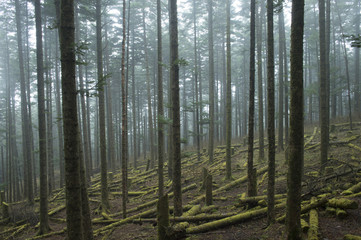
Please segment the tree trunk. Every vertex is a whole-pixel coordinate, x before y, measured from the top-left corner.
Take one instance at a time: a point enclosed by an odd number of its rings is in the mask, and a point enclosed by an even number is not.
[[[304,151],[304,137],[303,104],[303,44],[304,22],[304,0],[292,0],[292,7],[291,40],[291,82],[290,121],[290,130],[289,153],[290,154],[288,170],[288,178],[287,209],[286,207],[287,219],[286,225],[287,233],[287,239],[292,240],[302,239],[301,232],[300,218],[301,210],[301,186]]]
[[[96,27],[97,49],[97,67],[98,75],[97,73],[98,81],[97,85],[98,89],[98,101],[99,107],[98,111],[99,111],[98,115],[99,121],[99,136],[100,134],[99,140],[100,146],[101,184],[101,195],[102,207],[103,211],[107,211],[109,208],[108,192],[107,175],[107,169],[106,146],[106,140],[105,131],[106,133],[105,124],[105,108],[104,91],[104,87],[106,83],[106,79],[103,75],[102,35],[101,14],[102,9],[101,8],[101,0],[96,0]]]
[[[263,96],[262,63],[262,30],[263,20],[264,10],[264,6],[263,2],[259,2],[260,10],[258,21],[257,42],[257,53],[258,85],[258,122],[259,144],[259,158],[260,162],[264,162],[264,127],[263,106]]]
[[[231,165],[231,152],[232,122],[232,100],[231,77],[231,59],[230,26],[230,4],[231,6],[230,0],[226,0],[226,23],[227,21],[226,32],[227,64],[227,70],[226,103],[226,123],[225,121],[226,129],[226,179],[230,180],[232,178]]]
[[[172,104],[172,126],[173,164],[173,180],[174,202],[174,212],[175,216],[181,216],[183,211],[182,206],[181,178],[181,162],[180,133],[180,115],[179,92],[179,79],[178,38],[178,30],[177,7],[177,0],[169,0],[169,10],[170,42],[170,66],[171,64],[170,72],[171,86],[172,94],[171,92]]]
[[[268,134],[268,186],[267,190],[268,200],[268,209],[267,213],[268,225],[274,222],[275,215],[274,210],[274,202],[275,180],[275,107],[274,68],[274,47],[273,24],[273,0],[267,0],[267,59],[267,90],[268,114],[268,126],[267,130]]]
[[[208,0],[208,5],[207,3],[208,9],[208,41],[209,63],[209,117],[210,121],[209,126],[208,150],[209,159],[209,163],[213,163],[214,151],[214,80],[214,60],[213,39],[213,7],[212,0]]]
[[[63,0],[61,5],[60,18],[60,29],[59,29],[61,56],[62,84],[62,106],[63,114],[64,136],[65,173],[66,196],[67,224],[67,233],[69,239],[83,239],[82,222],[82,209],[80,169],[79,140],[79,127],[77,115],[77,96],[75,74],[75,51],[74,47],[75,39],[74,12],[74,4],[73,0]]]
[[[251,30],[250,37],[250,73],[249,102],[249,111],[248,134],[248,159],[247,163],[248,187],[248,197],[257,196],[256,183],[256,176],[254,176],[253,163],[253,157],[254,151],[253,147],[254,143],[254,132],[255,98],[255,27],[256,5],[256,0],[251,0],[251,15],[250,26]]]
[[[36,37],[37,61],[38,95],[38,117],[39,139],[40,177],[40,221],[39,234],[41,235],[46,233],[49,231],[48,214],[48,194],[47,187],[48,189],[47,172],[47,164],[46,141],[46,132],[45,109],[44,84],[43,57],[42,34],[41,11],[41,7],[40,0],[35,0],[34,4],[35,6]]]
[[[125,73],[125,51],[126,29],[126,5],[125,0],[123,0],[123,7],[122,30],[123,28],[122,35],[123,35],[122,42],[122,47],[121,70],[121,80],[122,102],[122,212],[123,218],[126,218],[127,213],[126,204],[128,196],[128,192],[127,185],[128,181],[127,174],[128,152],[127,129],[127,97]]]
[[[157,56],[158,64],[157,62],[158,80],[158,195],[160,200],[164,193],[164,175],[163,171],[164,159],[164,126],[163,122],[164,117],[163,102],[163,82],[162,59],[162,37],[161,14],[161,1],[157,0]],[[163,230],[158,230],[161,231]]]
[[[325,0],[319,0],[319,28],[320,50],[320,111],[321,145],[321,172],[323,172],[328,160],[328,154],[329,142],[328,135],[329,130],[328,121],[328,111],[327,109],[328,105],[327,82],[326,50],[326,41],[325,18]]]
[[[32,156],[30,146],[30,131],[28,121],[29,123],[29,117],[27,107],[28,105],[26,96],[27,96],[25,85],[24,59],[23,54],[22,33],[21,29],[20,8],[19,0],[15,0],[17,33],[18,55],[19,60],[20,80],[21,102],[21,112],[22,126],[23,142],[22,147],[23,145],[24,167],[24,187],[26,195],[27,200],[32,204],[34,200],[33,186],[32,177]]]

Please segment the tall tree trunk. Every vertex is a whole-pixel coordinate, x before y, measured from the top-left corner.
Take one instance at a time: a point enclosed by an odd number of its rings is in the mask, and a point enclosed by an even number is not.
[[[232,126],[231,128],[232,120],[232,109],[231,102],[232,98],[231,79],[231,58],[230,27],[230,7],[231,3],[229,2],[232,0],[227,0],[226,3],[226,23],[227,21],[226,31],[227,65],[227,75],[226,98],[226,123],[225,121],[226,129],[226,179],[230,179],[232,178],[231,167],[231,144]]]
[[[107,169],[106,146],[106,138],[105,134],[106,130],[105,125],[105,110],[104,87],[107,81],[103,75],[102,35],[102,30],[101,11],[102,13],[101,4],[101,0],[96,0],[96,28],[97,50],[97,67],[98,75],[97,73],[98,81],[97,85],[98,89],[98,101],[99,107],[98,111],[99,111],[98,115],[99,119],[99,136],[100,150],[101,172],[101,202],[103,211],[108,211],[109,207],[108,193],[107,174]]]
[[[268,210],[267,214],[268,224],[270,224],[274,222],[275,215],[274,210],[274,202],[275,180],[275,103],[274,70],[274,47],[273,24],[273,0],[267,0],[267,50],[268,48],[267,57],[267,90],[268,114],[268,126],[267,130],[268,136],[268,183],[267,191],[268,201]]]
[[[126,30],[126,5],[125,0],[123,0],[123,7],[122,30],[123,28],[122,35],[123,35],[122,42],[122,47],[121,70],[121,80],[122,102],[122,214],[125,219],[127,215],[126,208],[126,204],[128,196],[128,192],[127,185],[128,181],[127,174],[128,151],[127,130],[127,93],[126,89],[125,68],[125,52]]]
[[[83,239],[82,218],[82,206],[81,189],[79,143],[80,145],[79,127],[77,113],[77,95],[75,75],[75,36],[74,13],[74,0],[62,0],[60,14],[60,26],[59,33],[61,56],[62,86],[62,106],[63,114],[64,136],[65,175],[66,196],[67,224],[67,234],[69,239]]]
[[[262,70],[262,28],[263,24],[264,6],[263,2],[259,2],[260,11],[259,14],[258,22],[257,41],[257,53],[258,85],[258,117],[259,145],[259,159],[262,163],[264,160],[264,125],[263,104],[263,91]]]
[[[355,95],[354,99],[355,97],[354,111],[357,117],[361,117],[361,113],[360,90],[360,48],[356,47],[354,49],[354,55],[355,61],[354,59],[355,67],[355,83],[354,81],[355,87],[354,93]],[[358,36],[360,35],[360,2],[361,1],[357,0],[355,2],[355,12],[356,10],[355,17],[355,22],[354,26],[356,27],[355,31],[355,35]]]
[[[178,41],[178,30],[177,7],[177,0],[169,0],[169,15],[170,37],[170,66],[171,64],[170,72],[171,86],[172,94],[171,92],[172,104],[172,130],[173,160],[173,180],[174,202],[174,212],[175,216],[181,216],[183,211],[182,206],[181,178],[181,162],[180,131],[180,115],[179,84]]]
[[[321,157],[320,155],[321,163],[321,172],[323,172],[328,160],[328,156],[329,140],[328,135],[329,130],[328,121],[328,111],[327,109],[328,105],[327,82],[326,49],[326,41],[325,18],[325,0],[319,0],[319,28],[320,50],[320,114],[321,136]]]
[[[88,133],[88,118],[86,109],[86,105],[85,98],[86,90],[84,86],[83,66],[80,64],[78,67],[79,82],[80,94],[81,113],[82,127],[83,125],[82,130],[83,134],[82,135],[83,151],[84,156],[83,156],[85,164],[85,169],[86,183],[90,183],[91,170],[90,165],[91,160],[90,157],[90,146]],[[79,11],[77,6],[76,11],[75,21],[76,27],[76,33],[75,31],[76,42],[80,42],[80,28]],[[77,60],[78,62],[82,62],[82,58],[79,54]]]
[[[22,143],[23,148],[24,166],[24,187],[26,195],[28,202],[32,204],[34,200],[33,184],[32,179],[32,156],[30,147],[30,143],[31,139],[30,140],[29,118],[27,107],[28,105],[26,96],[27,96],[25,85],[24,59],[23,54],[22,33],[21,28],[21,24],[20,7],[19,0],[15,0],[17,33],[18,55],[19,60],[20,80],[21,102],[21,113],[22,125],[23,145]]]
[[[36,37],[37,72],[38,90],[38,117],[39,139],[40,177],[40,221],[39,234],[41,235],[46,233],[49,231],[48,212],[48,194],[47,187],[48,189],[47,170],[47,164],[46,141],[46,129],[45,108],[44,85],[43,55],[42,33],[41,12],[41,7],[40,0],[35,0],[34,4],[35,6]]]
[[[283,109],[284,91],[284,84],[283,80],[284,76],[284,56],[283,56],[285,52],[283,48],[283,42],[285,39],[283,36],[284,21],[283,10],[282,10],[278,13],[279,23],[279,71],[278,75],[279,83],[279,91],[278,98],[279,96],[278,105],[278,147],[278,151],[283,151],[283,130],[284,126],[283,123],[284,113]]]
[[[148,126],[149,134],[150,142],[149,140],[150,148],[150,168],[154,168],[155,163],[154,150],[154,143],[153,126],[152,109],[151,96],[150,75],[149,66],[148,53],[147,38],[146,33],[145,14],[145,10],[143,7],[142,11],[143,19],[142,18],[143,30],[144,51],[145,57],[144,55],[145,61],[146,74],[147,88],[147,98],[148,118]]]
[[[253,147],[254,143],[254,126],[255,104],[255,28],[256,6],[256,0],[251,0],[251,15],[250,26],[251,30],[250,37],[250,73],[249,101],[249,111],[248,134],[248,159],[247,163],[248,163],[247,167],[248,183],[248,195],[249,197],[257,195],[256,182],[256,174],[254,170],[253,163],[253,157],[254,151]]]
[[[208,41],[209,63],[209,116],[210,122],[209,129],[208,150],[209,159],[209,163],[213,163],[214,153],[214,99],[214,80],[215,82],[214,75],[214,60],[213,39],[213,7],[212,0],[208,0]]]
[[[197,38],[197,21],[196,6],[197,8],[196,0],[193,0],[193,16],[194,36],[194,78],[195,84],[194,82],[195,88],[195,94],[194,92],[195,98],[195,103],[194,105],[196,109],[195,122],[196,134],[195,132],[196,138],[197,158],[198,161],[200,161],[200,137],[199,116],[199,110],[200,104],[199,100],[198,79],[198,59]]]
[[[164,119],[163,100],[163,82],[162,59],[162,42],[161,9],[161,1],[157,0],[157,56],[158,64],[157,62],[158,80],[158,192],[159,200],[164,194],[164,175],[163,171],[164,159],[164,125],[162,121]]]
[[[301,240],[302,236],[300,220],[301,186],[303,164],[304,152],[304,136],[303,103],[303,43],[304,21],[304,0],[292,0],[292,7],[291,40],[291,82],[290,121],[289,161],[287,182],[288,186],[287,200],[286,219],[287,239],[292,240]]]

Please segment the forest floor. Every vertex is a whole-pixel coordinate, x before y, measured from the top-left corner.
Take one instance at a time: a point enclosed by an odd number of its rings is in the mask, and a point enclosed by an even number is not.
[[[317,207],[319,225],[318,230],[319,239],[342,239],[347,234],[361,236],[361,193],[361,185],[350,192],[344,191],[361,182],[361,123],[355,123],[353,131],[349,129],[347,124],[336,124],[331,127],[329,156],[325,176],[319,173],[320,138],[319,127],[309,127],[305,129],[305,158],[302,197],[305,205],[310,202],[311,197],[324,198],[328,200]],[[200,205],[198,211],[220,218],[258,209],[265,209],[264,201],[256,202],[253,209],[243,201],[247,188],[247,146],[240,143],[233,143],[234,153],[232,157],[232,172],[233,180],[225,181],[225,153],[224,146],[218,146],[215,150],[215,156],[213,164],[208,164],[208,155],[202,152],[201,161],[197,161],[196,153],[190,149],[182,153],[182,172],[183,204],[186,213],[189,208]],[[129,201],[127,205],[129,219],[121,223],[121,172],[116,172],[109,178],[110,202],[111,208],[108,216],[102,216],[98,211],[100,203],[100,174],[94,175],[88,190],[90,199],[95,239],[157,239],[156,213],[157,185],[158,181],[156,169],[145,171],[145,164],[138,168],[129,170]],[[205,239],[210,240],[217,239],[221,240],[236,239],[285,239],[285,224],[278,222],[267,227],[267,214],[261,213],[254,217],[233,223],[223,227],[201,233],[188,234],[181,239]],[[23,203],[10,204],[10,223],[0,226],[0,239],[36,239],[38,215],[38,202],[33,208]],[[46,239],[65,239],[65,198],[64,189],[58,189],[49,196],[49,209],[51,233]],[[276,194],[282,194],[286,194],[287,190],[285,150],[276,154],[277,167],[276,172]],[[258,195],[266,195],[267,184],[266,161],[258,162],[258,141],[256,140],[254,158],[258,173]],[[213,177],[213,207],[204,207],[204,190],[201,190],[202,183],[203,167],[206,167]],[[359,207],[355,209],[348,209],[342,214],[337,215],[328,208],[330,203],[329,199],[342,197],[357,202]],[[166,176],[165,186],[170,198],[170,206],[173,206],[171,183]],[[276,218],[285,214],[285,203],[276,210]],[[213,220],[190,222],[190,227],[200,225]],[[305,221],[309,223],[309,210],[301,216]],[[286,199],[284,195],[276,203],[284,203]],[[175,224],[173,215],[170,215],[171,225]],[[307,239],[307,226],[303,236]],[[268,152],[266,147],[265,152],[266,157]]]

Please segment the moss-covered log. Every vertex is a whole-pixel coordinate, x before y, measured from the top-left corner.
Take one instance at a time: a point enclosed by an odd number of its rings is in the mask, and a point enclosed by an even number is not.
[[[343,240],[361,240],[361,236],[352,235],[350,234],[346,234],[343,238]]]
[[[318,199],[311,203],[303,206],[301,206],[301,214],[303,214],[311,210],[312,209],[319,207],[326,204],[327,202],[327,196],[325,196],[320,199]],[[277,222],[284,223],[286,218],[286,215],[284,215],[276,219]]]
[[[262,200],[266,200],[267,199],[267,195],[260,195],[262,196],[258,196],[250,197],[240,198],[238,201],[239,205],[252,204],[258,204],[258,202]],[[276,194],[275,196],[275,200],[278,199],[284,198],[288,195],[284,194]]]
[[[318,217],[318,213],[316,209],[311,209],[309,213],[309,225],[308,236],[308,240],[318,240],[318,223],[319,225]],[[311,203],[313,203],[317,200],[313,199],[312,198]]]
[[[248,178],[246,177],[248,176],[244,176],[231,182],[213,191],[213,196],[215,196],[242,183],[246,182]],[[204,200],[205,198],[205,194],[202,194],[195,199],[189,202],[189,204],[196,204]],[[267,167],[265,167],[256,172],[259,174],[263,174],[266,170],[267,172]]]
[[[336,214],[337,218],[342,219],[346,218],[348,214],[344,209],[336,208]]]
[[[64,209],[65,209],[66,206],[65,205],[61,205],[57,207],[56,208],[49,211],[48,214],[50,216],[54,215]]]
[[[258,209],[256,210],[252,210],[245,212],[229,217],[203,224],[199,225],[200,226],[191,227],[186,230],[187,234],[193,234],[205,232],[232,225],[237,224],[250,219],[264,215],[267,213],[267,207],[265,208]],[[278,208],[283,207],[287,204],[283,203],[275,206],[275,208]]]
[[[11,234],[11,235],[6,238],[5,239],[5,240],[10,239],[15,239],[15,235],[16,236],[21,232],[25,230],[26,228],[30,226],[29,224],[25,224],[21,226],[19,226],[19,228],[15,231]]]
[[[342,192],[342,195],[348,195],[360,192],[361,190],[361,182],[360,182],[356,184],[346,190]]]
[[[301,228],[303,232],[307,232],[309,229],[309,224],[303,219],[301,219]]]
[[[331,207],[345,209],[357,209],[358,207],[358,203],[355,201],[350,199],[342,198],[333,198],[329,200],[327,205]]]
[[[26,239],[29,240],[35,240],[39,239],[48,238],[52,236],[59,235],[61,235],[65,233],[66,232],[66,228],[63,229],[58,231],[51,232],[46,234],[35,236],[31,238]]]

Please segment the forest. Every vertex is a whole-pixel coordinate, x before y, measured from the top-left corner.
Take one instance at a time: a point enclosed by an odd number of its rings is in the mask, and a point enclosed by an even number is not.
[[[66,239],[70,240],[147,239],[171,240],[182,239],[280,239],[297,240],[336,239],[361,240],[361,136],[360,59],[361,37],[360,32],[361,0],[227,0],[221,1],[201,0],[0,0],[0,239]]]

